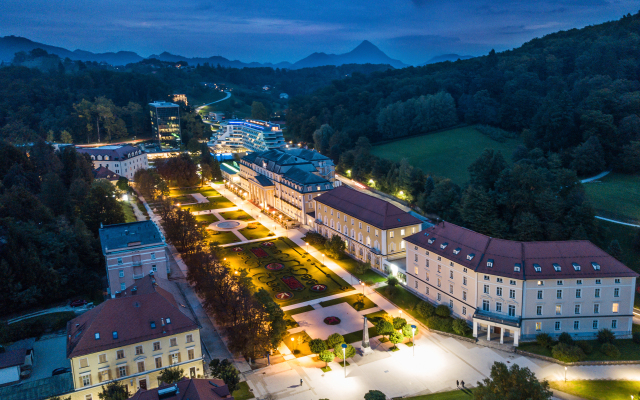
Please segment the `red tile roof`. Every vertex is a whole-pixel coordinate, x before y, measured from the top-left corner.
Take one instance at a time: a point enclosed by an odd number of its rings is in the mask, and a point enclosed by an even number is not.
[[[94,178],[97,179],[106,179],[110,181],[117,181],[121,176],[112,171],[105,167],[101,166],[93,171]]]
[[[405,241],[434,253],[480,273],[484,273],[517,279],[591,278],[600,277],[631,277],[639,275],[589,241],[585,240],[534,242],[521,242],[492,238],[448,222],[443,222],[413,235],[406,237]],[[541,270],[536,272],[536,266]]]
[[[147,390],[140,389],[137,393],[128,400],[218,400],[222,399],[229,400],[233,400],[227,385],[221,379],[190,379],[184,378],[173,385],[163,385],[155,389]]]
[[[137,281],[135,285],[129,287],[118,297],[106,301],[67,323],[67,357],[71,358],[83,355],[115,348],[198,329],[198,325],[186,315],[176,301],[172,294],[158,286],[158,283],[168,284],[162,280],[149,275]],[[114,339],[113,332],[117,332],[117,338]],[[155,329],[150,323],[155,322]],[[99,340],[94,336],[99,333]]]
[[[413,225],[417,225],[423,223],[419,219],[404,211],[392,204],[384,200],[380,199],[350,188],[346,186],[339,186],[313,199],[317,202],[323,204],[376,227],[384,230]]]

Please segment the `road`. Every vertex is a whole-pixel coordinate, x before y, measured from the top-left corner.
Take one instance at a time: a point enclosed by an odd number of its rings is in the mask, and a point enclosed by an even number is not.
[[[198,112],[199,113],[201,109],[207,106],[223,101],[231,97],[231,92],[228,91],[224,93],[226,93],[226,97],[222,98],[222,99],[205,104],[196,108],[196,112]]]

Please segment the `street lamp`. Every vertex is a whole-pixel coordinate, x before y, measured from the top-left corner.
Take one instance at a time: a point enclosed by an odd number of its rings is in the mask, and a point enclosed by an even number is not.
[[[566,366],[564,367],[565,373],[564,381],[566,382],[567,378],[566,377],[567,372],[567,368]]]
[[[292,347],[293,349],[294,340],[293,336],[292,338],[291,336]]]
[[[325,256],[326,255],[322,254],[322,263],[324,266],[324,262]]]
[[[344,365],[345,377],[346,379],[346,352],[347,346],[344,342],[341,346],[343,351],[343,359]]]
[[[305,242],[307,253],[309,254],[308,248],[309,244],[310,243]]]
[[[362,285],[363,293],[362,293],[364,297],[365,286],[364,282],[360,281],[358,282]]]
[[[413,356],[415,356],[415,341],[414,343],[415,335],[416,325],[411,325],[412,333],[412,342],[413,352]]]

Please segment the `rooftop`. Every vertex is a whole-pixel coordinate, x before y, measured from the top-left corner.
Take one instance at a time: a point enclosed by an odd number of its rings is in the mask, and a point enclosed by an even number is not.
[[[168,385],[164,384],[157,388],[150,390],[140,390],[129,400],[218,400],[220,399],[233,400],[227,385],[221,379],[190,379],[185,378],[172,385]]]
[[[166,107],[179,107],[179,105],[172,103],[160,101],[156,101],[148,104],[150,105],[150,106],[159,108]]]
[[[198,325],[187,315],[188,311],[179,305],[171,293],[160,286],[169,285],[168,281],[149,275],[141,279],[121,293],[118,297],[106,301],[68,322],[67,327],[67,357],[71,358],[163,337],[169,336],[198,329]]]
[[[634,277],[639,275],[589,241],[584,240],[534,242],[522,242],[493,238],[448,222],[444,222],[405,238],[407,242],[420,247],[480,273],[492,274],[522,280],[568,278],[621,277]]]
[[[100,156],[108,156],[111,161],[125,160],[138,155],[143,154],[143,152],[140,148],[129,145],[108,145],[110,146],[90,147],[76,147],[76,151],[80,153],[84,153],[88,154],[93,157]]]
[[[371,196],[346,186],[340,186],[315,198],[315,201],[337,210],[383,230],[396,228],[405,226],[422,224],[422,221],[407,212],[388,202],[379,198]]]
[[[164,239],[157,226],[152,220],[118,224],[104,226],[98,230],[104,255],[107,251],[137,246],[142,246],[160,243],[164,243]]]
[[[101,166],[93,171],[94,178],[97,179],[106,179],[110,181],[117,181],[121,176],[117,174],[109,169],[103,166]]]

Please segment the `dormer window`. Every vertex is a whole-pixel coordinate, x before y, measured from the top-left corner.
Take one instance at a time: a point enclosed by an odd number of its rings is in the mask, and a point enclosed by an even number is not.
[[[581,270],[581,266],[580,265],[576,263],[572,263],[572,265],[575,271],[579,271]]]
[[[170,324],[171,322],[170,318],[166,318],[166,324]]]
[[[593,266],[594,270],[599,271],[600,269],[600,265],[598,263],[592,262],[591,265]]]
[[[104,160],[108,161],[109,160],[109,156],[104,156]]]
[[[150,327],[153,329],[157,328],[156,327],[156,325],[155,321],[151,321],[150,323]]]
[[[462,248],[457,248],[453,250],[453,252],[456,256],[457,255],[460,253],[461,249]]]
[[[117,331],[113,331],[112,334],[113,339],[118,339],[118,333]]]
[[[536,272],[541,272],[541,266],[538,264],[533,264],[535,271]]]
[[[99,333],[95,333],[95,340],[99,340],[100,339],[100,335]]]
[[[467,260],[471,260],[473,259],[475,255],[474,253],[471,253],[467,255]]]
[[[436,238],[432,238],[428,239],[428,244],[433,244],[435,242]]]
[[[553,267],[556,272],[560,272],[561,270],[561,266],[559,264],[555,263],[553,263]]]
[[[445,249],[448,245],[448,243],[446,242],[444,243],[443,243],[440,245],[441,249]]]
[[[514,271],[516,272],[520,272],[521,266],[521,264],[517,263],[514,266]]]
[[[492,259],[488,259],[487,262],[487,267],[493,267],[494,260]]]

